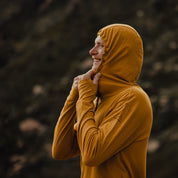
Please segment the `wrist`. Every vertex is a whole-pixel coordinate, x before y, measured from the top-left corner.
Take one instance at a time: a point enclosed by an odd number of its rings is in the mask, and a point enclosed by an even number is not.
[[[93,84],[93,81],[89,78],[87,79],[81,80],[78,85],[79,99],[87,99],[89,101],[93,101],[95,99],[97,92],[97,85]]]
[[[79,96],[78,90],[76,89],[75,88],[72,84],[72,87],[70,93],[68,97],[68,100],[77,101]]]

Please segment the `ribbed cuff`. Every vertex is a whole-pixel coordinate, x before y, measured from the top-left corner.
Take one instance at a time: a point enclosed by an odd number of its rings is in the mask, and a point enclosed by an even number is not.
[[[74,88],[73,84],[69,95],[67,99],[68,100],[73,101],[77,101],[79,96],[78,91]]]
[[[79,90],[79,99],[90,101],[93,101],[95,99],[97,92],[97,85],[93,84],[93,81],[90,79],[85,79],[81,81],[80,81],[78,86]]]

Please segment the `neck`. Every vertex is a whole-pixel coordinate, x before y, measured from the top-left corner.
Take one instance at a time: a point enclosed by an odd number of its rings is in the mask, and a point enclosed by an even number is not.
[[[113,78],[115,77],[110,78],[103,76],[102,77],[99,81],[99,92],[101,99],[104,99],[110,97],[115,96],[122,91],[132,85],[133,85],[133,84],[118,78]]]

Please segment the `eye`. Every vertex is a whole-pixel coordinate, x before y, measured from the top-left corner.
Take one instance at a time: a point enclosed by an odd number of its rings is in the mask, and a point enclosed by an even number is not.
[[[104,44],[99,43],[95,43],[94,47],[103,48],[104,46]]]
[[[105,46],[103,44],[99,44],[98,47],[103,48]]]

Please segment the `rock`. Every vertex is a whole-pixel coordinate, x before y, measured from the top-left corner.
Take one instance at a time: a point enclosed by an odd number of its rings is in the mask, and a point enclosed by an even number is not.
[[[36,133],[40,135],[44,133],[46,131],[46,127],[39,122],[33,118],[28,118],[20,122],[19,127],[22,132],[27,133]]]

